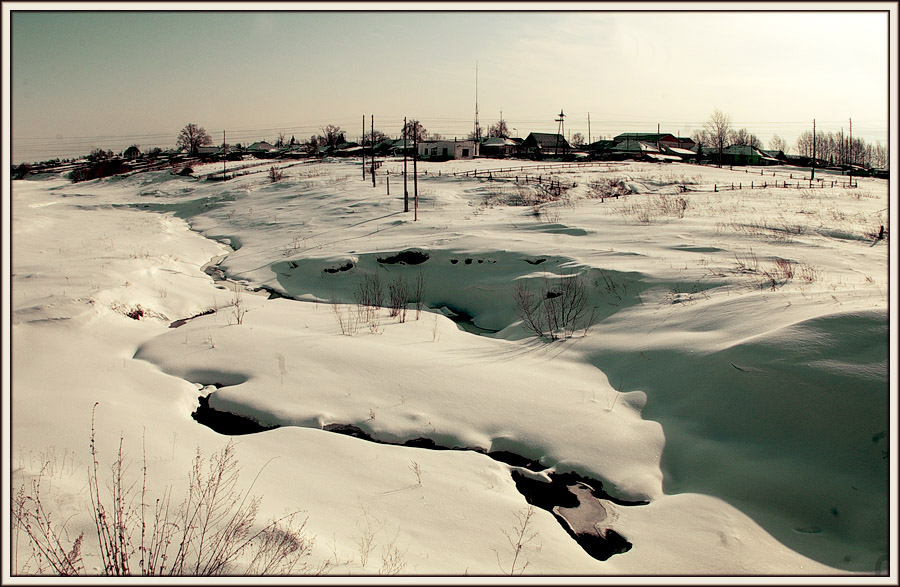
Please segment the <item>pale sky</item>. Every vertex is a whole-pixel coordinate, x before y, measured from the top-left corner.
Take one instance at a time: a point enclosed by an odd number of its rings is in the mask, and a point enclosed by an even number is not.
[[[327,124],[339,124],[354,141],[374,114],[376,130],[397,136],[404,116],[419,119],[428,131],[464,138],[473,128],[477,100],[480,123],[485,129],[502,115],[515,135],[558,131],[558,112],[565,112],[565,134],[579,132],[592,139],[630,132],[668,132],[687,136],[719,109],[767,143],[775,133],[793,145],[798,134],[816,124],[817,132],[848,132],[851,117],[854,137],[887,143],[889,95],[889,12],[897,3],[802,3],[796,12],[777,11],[781,3],[764,3],[765,11],[736,11],[742,4],[656,4],[663,12],[644,12],[645,4],[559,3],[441,4],[259,4],[205,3],[190,5],[195,11],[175,11],[182,4],[139,4],[8,2],[3,4],[9,70],[13,163],[87,154],[94,146],[119,151],[136,142],[143,148],[173,146],[180,129],[190,121],[204,127],[218,144],[225,130],[228,143],[274,140],[279,131],[303,141]],[[271,11],[249,11],[262,5]]]

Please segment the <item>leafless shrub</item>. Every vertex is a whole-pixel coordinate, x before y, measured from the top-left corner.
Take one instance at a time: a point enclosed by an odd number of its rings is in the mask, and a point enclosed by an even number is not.
[[[79,575],[84,569],[82,557],[83,531],[73,540],[69,539],[65,523],[57,525],[52,512],[47,506],[43,483],[49,462],[41,468],[40,473],[27,484],[23,483],[13,497],[11,506],[13,550],[13,572],[27,574],[43,574],[51,572],[61,576]],[[19,536],[23,531],[31,544],[31,557],[19,566],[18,554]],[[31,566],[32,561],[37,566],[32,570]]]
[[[283,170],[279,169],[274,166],[271,166],[268,172],[268,177],[271,183],[280,182],[283,178]]]
[[[384,294],[378,272],[370,275],[365,275],[362,282],[358,284],[357,288],[354,294],[357,306],[357,313],[359,321],[368,325],[370,332],[377,333],[380,327],[380,320],[379,311],[384,305]]]
[[[620,209],[625,218],[632,218],[643,224],[650,224],[660,217],[683,218],[688,205],[687,200],[680,196],[673,196],[659,194],[634,201]]]
[[[814,282],[820,280],[820,274],[819,270],[811,266],[804,264],[798,264],[796,273],[801,280],[809,282]]]
[[[781,258],[775,258],[774,263],[774,267],[767,272],[769,274],[774,278],[780,280],[786,280],[794,278],[795,267],[797,265],[792,261]]]
[[[593,322],[596,313],[589,308],[585,281],[580,275],[569,273],[559,277],[553,285],[546,279],[540,295],[532,291],[523,282],[518,285],[515,294],[515,301],[517,312],[525,329],[541,338],[547,337],[553,340],[570,337],[578,330],[587,330]]]
[[[410,470],[414,473],[417,481],[417,485],[421,486],[422,484],[421,473],[422,475],[422,469],[417,461],[411,461],[409,466]]]
[[[424,303],[424,298],[426,282],[426,278],[424,272],[420,269],[417,273],[412,286],[412,297],[416,312],[416,320],[419,319]]]
[[[751,247],[748,253],[741,255],[735,252],[734,256],[737,266],[737,271],[740,273],[756,273],[759,267],[759,263],[757,257]]]
[[[559,223],[561,218],[561,208],[555,203],[551,203],[547,204],[539,204],[532,207],[532,215],[539,221],[547,223]]]
[[[230,308],[232,317],[237,325],[242,325],[246,314],[248,310],[243,302],[243,294],[236,283],[233,289],[233,296],[231,302],[226,307]]]
[[[399,322],[404,323],[406,319],[407,306],[409,295],[409,288],[402,275],[398,275],[393,282],[389,283],[388,287],[389,293],[389,301],[390,317],[399,317]]]
[[[404,553],[397,547],[396,543],[399,536],[399,528],[389,543],[382,546],[381,553],[382,564],[379,570],[379,575],[392,576],[397,575],[405,568],[406,564]]]
[[[282,251],[282,255],[286,257],[292,256],[298,252],[302,249],[302,242],[300,236],[294,236],[290,244],[285,246]]]
[[[146,454],[139,482],[128,474],[129,462],[121,437],[116,458],[110,466],[110,479],[101,478],[92,414],[91,449],[92,462],[87,474],[93,523],[97,534],[97,553],[90,553],[102,562],[102,574],[110,576],[144,575],[199,576],[225,575],[235,572],[239,560],[244,557],[246,573],[255,574],[304,572],[324,572],[324,565],[313,566],[302,560],[310,555],[313,543],[305,529],[306,519],[300,520],[298,512],[292,512],[257,529],[256,518],[261,499],[238,488],[239,469],[231,442],[207,460],[197,451],[189,474],[186,496],[178,508],[171,504],[172,488],[167,486],[151,505]],[[43,501],[40,475],[27,491],[24,484],[13,503],[13,519],[29,536],[33,551],[40,557],[39,571],[47,566],[51,572],[63,575],[84,573],[82,558],[83,533],[70,546],[64,547],[65,524],[58,528]]]
[[[617,198],[621,196],[627,195],[632,193],[623,180],[616,178],[602,178],[588,183],[588,191],[589,197],[604,200],[611,197]]]
[[[606,270],[600,270],[600,281],[603,283],[598,283],[602,289],[613,296],[621,302],[627,294],[628,282],[624,280],[620,281],[616,281]]]
[[[362,519],[357,522],[357,526],[361,530],[362,534],[357,540],[357,544],[359,548],[359,562],[364,568],[368,563],[369,558],[376,544],[376,536],[384,527],[385,521],[371,515],[367,507],[361,504],[360,505],[363,514]]]
[[[538,533],[530,528],[531,523],[534,512],[534,506],[530,505],[525,509],[516,514],[517,522],[511,531],[501,530],[512,550],[508,566],[501,561],[500,553],[495,549],[498,565],[502,572],[511,576],[521,575],[528,566],[529,562],[526,557],[526,552],[532,542],[537,539]],[[540,550],[541,546],[531,547]]]
[[[792,224],[787,222],[782,218],[780,223],[770,224],[769,220],[765,219],[757,221],[753,220],[738,222],[737,221],[718,223],[715,230],[720,233],[732,233],[743,234],[751,237],[764,239],[770,242],[782,244],[788,244],[793,242],[794,235],[804,234],[807,228],[805,224]]]
[[[352,336],[356,334],[358,330],[358,311],[355,316],[350,310],[349,306],[342,306],[338,301],[332,290],[331,301],[332,312],[338,322],[342,334],[348,336]]]

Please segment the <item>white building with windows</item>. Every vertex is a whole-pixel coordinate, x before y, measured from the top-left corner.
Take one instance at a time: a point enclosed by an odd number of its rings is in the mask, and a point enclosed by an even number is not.
[[[439,160],[462,159],[470,159],[479,155],[479,143],[474,140],[457,140],[441,140],[425,141],[418,144],[418,155],[420,159],[435,159]]]

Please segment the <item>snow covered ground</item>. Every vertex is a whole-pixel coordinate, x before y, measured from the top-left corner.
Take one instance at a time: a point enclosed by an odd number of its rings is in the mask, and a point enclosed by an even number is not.
[[[279,162],[285,179],[270,183],[267,165],[224,183],[153,172],[75,184],[58,177],[12,182],[11,334],[8,474],[14,489],[41,472],[71,537],[84,530],[87,572],[98,572],[87,482],[92,416],[100,462],[113,462],[121,438],[135,477],[145,462],[153,490],[181,487],[197,450],[209,456],[233,439],[244,482],[261,498],[261,518],[301,508],[315,543],[311,557],[333,575],[602,575],[871,575],[891,571],[891,470],[896,454],[889,396],[889,191],[887,181],[862,178],[850,189],[840,176],[792,187],[809,171],[785,167],[720,169],[681,164],[616,163],[552,169],[548,164],[487,160],[419,164],[417,221],[409,178],[410,212],[404,212],[402,162],[390,159],[380,169],[375,188],[357,161]],[[516,295],[554,296],[575,279],[588,308],[567,336],[539,338],[522,326]],[[509,540],[529,507],[513,475],[539,479],[570,472],[591,480],[601,499],[573,484],[569,505],[534,510],[527,527],[533,537],[516,560]],[[193,420],[201,395],[211,408],[250,418],[271,430],[229,437]],[[405,316],[358,311],[357,298],[376,278],[385,300],[403,282],[410,290]],[[592,556],[567,533],[564,524],[622,536],[631,547],[602,561]],[[11,572],[35,572],[27,541],[14,533]],[[500,450],[538,462],[529,471],[483,454]],[[544,186],[549,178],[576,186],[549,200]],[[353,426],[378,442],[327,431],[333,425]],[[400,445],[422,437],[454,451]],[[218,164],[195,169],[197,176],[222,170]]]

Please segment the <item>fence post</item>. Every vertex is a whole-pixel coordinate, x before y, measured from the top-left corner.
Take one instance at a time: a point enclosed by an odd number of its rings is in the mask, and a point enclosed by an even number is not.
[[[389,175],[386,175],[386,181],[387,191],[387,195],[390,195],[390,192]]]
[[[714,192],[717,192],[717,186],[718,185],[714,184]]]
[[[751,181],[751,190],[754,189],[754,183],[755,182]]]

